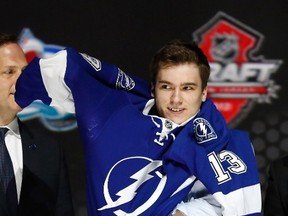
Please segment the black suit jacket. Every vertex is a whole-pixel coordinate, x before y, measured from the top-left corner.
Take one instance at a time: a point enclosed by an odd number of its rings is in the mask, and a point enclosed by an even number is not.
[[[65,160],[61,144],[57,142],[49,132],[43,128],[29,128],[24,124],[19,121],[19,126],[22,143],[23,153],[23,177],[19,204],[17,212],[17,216],[70,216],[74,215],[70,187]],[[8,213],[3,201],[3,196],[0,195],[0,216],[11,216]]]
[[[288,155],[285,156],[280,158],[274,161],[270,164],[270,166],[268,174],[268,183],[264,204],[264,216],[287,216],[288,214]]]

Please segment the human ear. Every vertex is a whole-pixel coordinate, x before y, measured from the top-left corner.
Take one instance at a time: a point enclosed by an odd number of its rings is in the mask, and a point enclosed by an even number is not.
[[[207,98],[207,88],[206,86],[202,93],[202,102],[205,102]]]

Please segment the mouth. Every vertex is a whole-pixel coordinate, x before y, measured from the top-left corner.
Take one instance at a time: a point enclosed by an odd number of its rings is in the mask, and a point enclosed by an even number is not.
[[[184,110],[185,109],[178,108],[174,108],[168,107],[168,111],[169,110],[173,112],[180,112]]]

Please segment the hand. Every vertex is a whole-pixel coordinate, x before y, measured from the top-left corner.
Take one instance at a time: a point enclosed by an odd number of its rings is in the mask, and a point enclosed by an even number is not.
[[[175,216],[186,216],[184,215],[178,210],[176,210],[175,214],[172,215]]]

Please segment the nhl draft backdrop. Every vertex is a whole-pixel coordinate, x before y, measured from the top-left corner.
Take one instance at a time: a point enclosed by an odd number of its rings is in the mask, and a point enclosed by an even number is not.
[[[0,2],[1,11],[0,16],[1,32],[13,33],[19,36],[19,42],[23,48],[29,61],[35,56],[48,56],[66,47],[71,46],[83,52],[115,64],[128,73],[135,74],[148,80],[148,67],[152,54],[165,43],[176,38],[195,40],[202,48],[208,57],[212,71],[208,90],[209,94],[225,117],[231,127],[243,129],[249,133],[254,146],[261,179],[263,199],[265,195],[266,172],[270,162],[288,152],[288,117],[287,84],[288,30],[286,22],[288,18],[288,2],[283,0],[264,0],[240,1],[234,0],[212,1],[203,0],[199,1],[179,0],[143,0],[135,1],[131,0],[113,1],[88,0],[80,1],[5,1]],[[55,136],[60,137],[64,142],[68,160],[76,212],[80,216],[86,216],[85,195],[85,170],[81,144],[74,116],[45,106],[39,102],[35,102],[18,115],[32,127],[44,127],[55,132]]]

